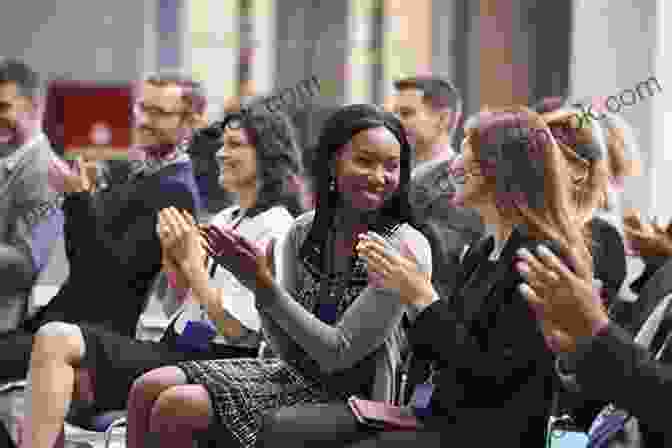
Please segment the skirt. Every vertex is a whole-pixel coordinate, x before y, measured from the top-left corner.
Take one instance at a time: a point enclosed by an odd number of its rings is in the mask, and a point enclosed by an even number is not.
[[[183,352],[177,348],[169,334],[160,342],[135,340],[98,325],[78,324],[85,341],[86,353],[79,366],[80,368],[87,369],[92,381],[94,400],[93,407],[88,411],[97,412],[125,409],[129,390],[136,378],[149,371],[160,367],[176,364],[181,361],[192,360],[215,359],[234,357],[248,357],[255,354],[258,349],[245,347],[211,344],[210,350],[201,352]]]
[[[215,418],[214,423],[225,425],[233,439],[239,442],[241,447],[250,448],[255,446],[265,413],[282,407],[303,404],[325,403],[346,398],[327,391],[327,387],[318,379],[305,377],[294,367],[279,358],[261,359],[236,359],[205,361],[192,361],[179,363],[178,366],[184,371],[189,383],[202,385],[208,390]]]

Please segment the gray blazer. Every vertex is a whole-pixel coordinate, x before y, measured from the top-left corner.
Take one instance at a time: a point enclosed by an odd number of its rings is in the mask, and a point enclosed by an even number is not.
[[[62,235],[64,220],[60,205],[60,195],[48,185],[48,169],[51,158],[55,156],[46,137],[41,134],[9,155],[0,159],[0,246],[5,254],[12,254],[13,263],[5,258],[0,265],[0,276],[3,280],[3,285],[0,289],[0,333],[15,329],[19,326],[28,308],[31,290],[39,274],[46,265],[57,240]],[[8,286],[6,279],[14,278],[17,271],[25,272],[25,280]]]

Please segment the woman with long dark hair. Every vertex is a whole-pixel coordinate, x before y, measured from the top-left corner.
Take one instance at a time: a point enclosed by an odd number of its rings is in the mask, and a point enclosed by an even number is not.
[[[190,359],[212,359],[256,356],[261,338],[259,317],[254,305],[254,295],[227,271],[211,264],[209,281],[216,290],[215,294],[203,296],[188,290],[177,266],[181,252],[173,246],[178,234],[167,225],[165,212],[160,212],[156,231],[161,244],[163,269],[171,278],[174,287],[171,291],[180,306],[160,341],[138,341],[100,325],[53,322],[50,326],[61,333],[39,341],[38,350],[52,352],[50,362],[34,362],[33,369],[37,369],[31,389],[31,401],[66,411],[48,418],[37,416],[31,421],[32,439],[25,437],[26,443],[55,439],[61,429],[72,398],[78,401],[78,411],[89,414],[126,408],[126,397],[135,378],[152,369]],[[286,117],[265,113],[231,116],[207,129],[211,138],[218,140],[221,146],[216,155],[220,170],[219,185],[237,196],[236,204],[215,215],[210,224],[216,227],[234,228],[251,241],[261,245],[286,233],[294,219],[292,215],[301,213],[299,192],[295,191],[294,185],[302,170],[300,155],[292,127]],[[75,382],[59,381],[67,372],[75,376]],[[206,254],[202,249],[200,256],[201,264]],[[53,383],[47,384],[42,378],[48,378]]]
[[[344,402],[352,393],[388,401],[395,395],[394,374],[402,346],[400,323],[405,309],[397,292],[382,287],[353,251],[360,235],[372,230],[382,235],[400,251],[403,247],[419,261],[421,271],[431,277],[431,253],[426,239],[409,225],[410,213],[406,195],[410,174],[411,150],[398,119],[374,106],[350,105],[335,112],[325,123],[319,143],[320,159],[316,210],[298,217],[286,237],[273,246],[272,257],[278,272],[273,279],[266,254],[231,231],[207,231],[209,252],[254,292],[265,335],[278,358],[188,362],[150,372],[136,381],[129,398],[128,446],[143,446],[148,433],[164,446],[189,446],[198,432],[213,429],[221,431],[217,444],[248,447],[254,446],[264,411],[300,403]],[[202,264],[197,258],[186,253],[179,266],[193,290],[207,292]],[[184,240],[198,240],[198,230],[175,214],[173,223],[184,231]]]

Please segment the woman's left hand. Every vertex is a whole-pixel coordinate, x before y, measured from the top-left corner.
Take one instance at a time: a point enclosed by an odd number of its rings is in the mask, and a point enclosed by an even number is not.
[[[522,260],[517,263],[516,268],[527,282],[520,285],[519,289],[534,311],[541,323],[547,338],[557,339],[551,343],[562,351],[571,350],[576,340],[580,338],[593,336],[610,321],[599,294],[591,281],[578,277],[557,257],[546,246],[538,246],[535,256],[525,249],[519,250],[518,255]]]
[[[259,286],[269,286],[273,281],[273,276],[268,264],[266,255],[263,250],[234,231],[229,229],[222,229],[212,226],[202,231],[207,244],[207,250],[214,260],[235,275],[238,280],[247,288],[253,291]]]
[[[427,305],[433,301],[435,294],[428,275],[419,271],[417,262],[411,252],[406,249],[407,255],[402,255],[383,238],[372,232],[362,235],[357,247],[357,251],[367,263],[367,267],[372,278],[372,282],[378,286],[399,291],[403,303],[411,305]]]

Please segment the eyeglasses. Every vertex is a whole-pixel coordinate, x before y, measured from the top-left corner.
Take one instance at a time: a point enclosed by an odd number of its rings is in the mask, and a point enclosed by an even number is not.
[[[140,102],[134,104],[134,113],[138,115],[142,114],[154,120],[165,120],[177,116],[182,116],[186,114],[186,111],[167,111],[159,107],[150,105]]]
[[[222,121],[218,121],[213,123],[207,127],[202,129],[199,134],[209,139],[216,140],[220,139],[226,129],[233,130],[243,129],[243,114],[229,114]]]

